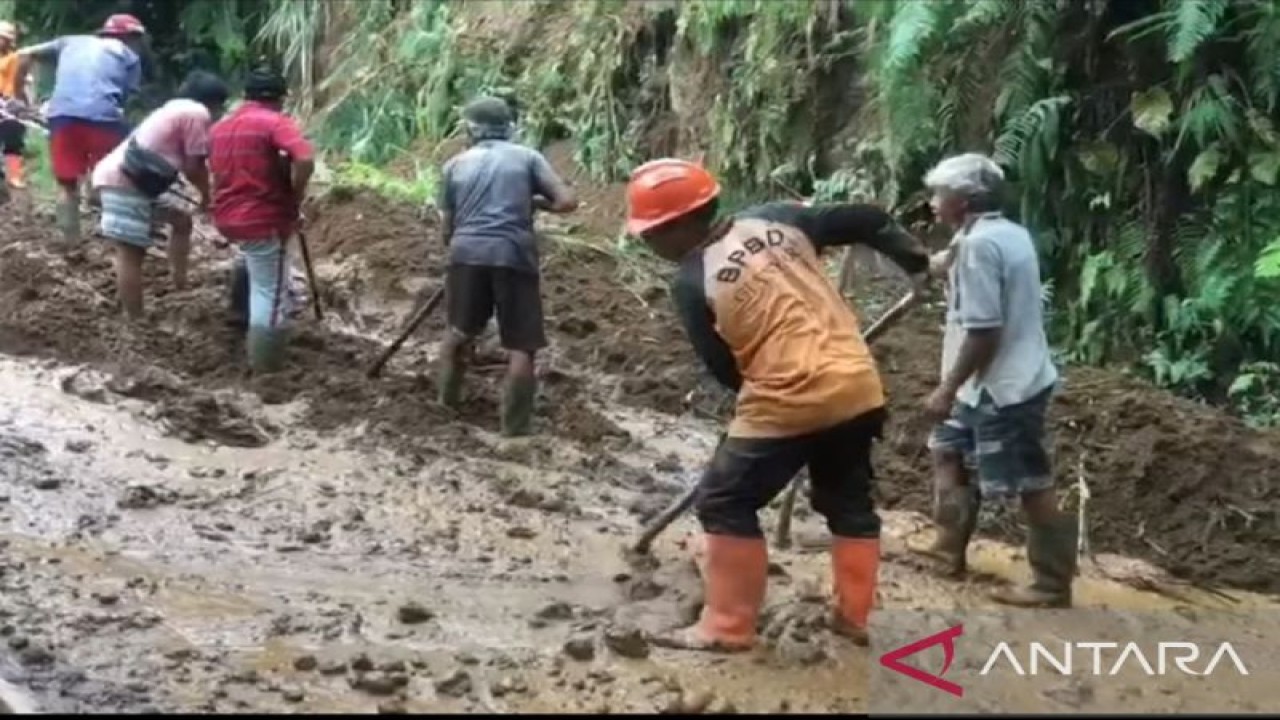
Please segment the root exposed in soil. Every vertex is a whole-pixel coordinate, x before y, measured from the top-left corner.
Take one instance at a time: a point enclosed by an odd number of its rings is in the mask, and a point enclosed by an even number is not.
[[[155,366],[180,380],[153,399],[174,433],[195,439],[252,444],[263,426],[251,410],[230,410],[216,399],[223,390],[253,391],[267,404],[304,400],[304,424],[322,430],[363,424],[366,438],[415,457],[421,437],[447,438],[462,450],[478,447],[472,428],[495,429],[501,365],[478,367],[468,376],[467,401],[459,418],[434,403],[434,383],[421,346],[445,328],[439,312],[378,381],[367,380],[364,370],[384,345],[368,336],[375,327],[386,341],[404,318],[372,303],[401,303],[440,284],[447,256],[431,223],[420,219],[415,209],[361,193],[331,194],[308,209],[308,236],[321,271],[321,298],[349,324],[364,328],[362,333],[299,321],[286,371],[263,379],[246,375],[241,335],[227,323],[227,253],[199,247],[190,290],[171,291],[164,262],[148,260],[146,278],[150,317],[144,325],[129,327],[116,316],[111,258],[98,240],[67,256],[48,251],[52,225],[46,217],[11,217],[0,240],[0,352],[85,364],[124,377]],[[1058,487],[1065,492],[1083,478],[1092,494],[1087,513],[1093,550],[1124,553],[1152,561],[1185,578],[1273,592],[1280,590],[1280,536],[1275,532],[1280,476],[1275,434],[1255,432],[1217,410],[1196,406],[1109,371],[1072,369],[1051,413]],[[543,356],[539,431],[594,447],[625,439],[625,434],[591,407],[615,400],[672,413],[684,412],[686,395],[699,388],[699,369],[662,292],[623,286],[614,257],[583,244],[544,242],[543,297],[552,345]],[[937,312],[921,310],[886,335],[875,347],[889,389],[894,419],[878,457],[880,501],[887,507],[929,511],[929,463],[920,404],[936,382],[940,339]],[[992,527],[983,532],[1009,538],[1016,528]]]

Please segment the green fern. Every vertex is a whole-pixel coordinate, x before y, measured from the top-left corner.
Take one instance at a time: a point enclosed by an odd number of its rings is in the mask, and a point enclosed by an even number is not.
[[[961,33],[996,25],[1012,16],[1016,6],[1012,0],[971,0],[964,13],[953,26],[953,31]]]
[[[908,2],[897,6],[889,24],[889,37],[887,47],[881,62],[881,71],[885,76],[885,82],[901,81],[917,64],[926,45],[938,31],[940,22],[948,3],[931,2]]]
[[[1049,160],[1056,150],[1057,135],[1060,127],[1060,111],[1073,100],[1068,96],[1056,96],[1035,101],[1026,111],[1009,123],[996,140],[995,160],[1002,165],[1013,166],[1022,165],[1028,151],[1041,153],[1037,159]],[[1043,166],[1037,169],[1038,179],[1044,179]],[[1024,178],[1025,182],[1036,182],[1030,178]]]
[[[1169,59],[1175,63],[1181,63],[1189,59],[1197,49],[1213,35],[1224,15],[1228,5],[1228,0],[1175,0],[1168,24],[1168,47]]]
[[[1254,102],[1269,111],[1274,110],[1280,102],[1280,5],[1270,0],[1260,0],[1253,3],[1247,12],[1242,13],[1244,18],[1242,24],[1249,28],[1245,33],[1245,48],[1248,64],[1250,87]]]
[[[1213,74],[1206,83],[1195,91],[1187,102],[1180,120],[1180,130],[1176,145],[1180,147],[1188,137],[1194,139],[1198,147],[1206,147],[1216,141],[1223,141],[1232,146],[1240,140],[1241,122],[1238,102],[1230,93],[1222,76]]]

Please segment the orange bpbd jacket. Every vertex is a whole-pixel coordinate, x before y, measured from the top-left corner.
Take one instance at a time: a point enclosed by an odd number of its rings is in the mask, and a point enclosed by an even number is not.
[[[874,359],[861,335],[857,318],[826,274],[819,257],[819,248],[861,241],[887,253],[912,273],[927,269],[928,257],[885,213],[869,206],[843,205],[809,208],[787,204],[759,206],[736,216],[727,231],[682,262],[673,293],[691,341],[713,374],[738,393],[735,415],[729,429],[730,436],[752,438],[792,437],[822,430],[884,406],[886,398]]]
[[[18,67],[18,54],[15,52],[11,52],[0,57],[0,96],[8,98],[14,98],[17,94],[17,88],[16,84]]]

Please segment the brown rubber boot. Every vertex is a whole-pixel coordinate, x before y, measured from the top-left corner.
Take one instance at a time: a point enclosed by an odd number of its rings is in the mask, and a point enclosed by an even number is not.
[[[1030,525],[1026,552],[1033,575],[1033,582],[1029,586],[1000,591],[993,594],[992,599],[1005,605],[1034,608],[1066,608],[1072,605],[1072,584],[1077,568],[1077,551],[1078,529],[1075,518],[1068,515],[1060,515],[1050,523]]]
[[[977,525],[979,510],[979,496],[975,489],[968,486],[957,486],[940,491],[934,517],[937,528],[937,535],[932,547],[918,551],[941,562],[947,575],[958,578],[967,573],[967,548]]]
[[[869,616],[875,601],[880,555],[880,541],[875,538],[854,538],[834,536],[831,542],[831,551],[835,605],[833,609],[833,626],[836,631],[850,638],[856,645],[865,646],[869,644],[868,626]]]
[[[764,538],[748,538],[706,533],[704,572],[705,599],[699,619],[695,625],[653,638],[653,643],[662,647],[719,652],[738,652],[748,650],[755,644],[758,615],[766,595],[768,562],[767,545]]]

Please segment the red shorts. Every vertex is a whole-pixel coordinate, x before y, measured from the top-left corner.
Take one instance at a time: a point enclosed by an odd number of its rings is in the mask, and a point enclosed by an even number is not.
[[[74,183],[89,174],[95,165],[128,136],[128,130],[122,125],[115,126],[104,123],[95,123],[71,119],[61,119],[51,128],[50,139],[51,163],[53,173],[58,182],[65,184]]]

